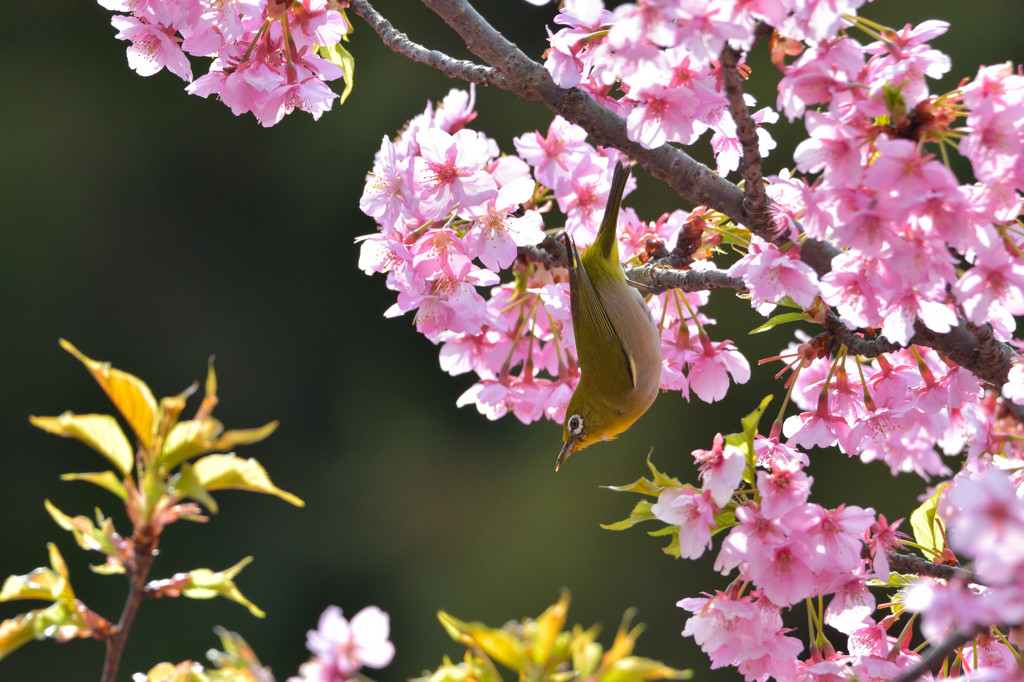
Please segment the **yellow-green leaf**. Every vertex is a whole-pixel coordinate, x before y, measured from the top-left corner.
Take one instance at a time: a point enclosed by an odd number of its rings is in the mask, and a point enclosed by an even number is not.
[[[531,645],[530,651],[533,662],[539,665],[548,660],[556,638],[562,631],[565,625],[570,599],[570,594],[568,590],[562,590],[559,600],[536,619],[536,634]]]
[[[0,660],[25,644],[35,639],[35,626],[43,610],[34,610],[19,615],[11,619],[4,620],[0,625]]]
[[[939,499],[948,484],[944,483],[939,485],[935,493],[923,502],[911,515],[910,520],[916,543],[937,557],[945,547],[944,525],[940,517],[935,513]]]
[[[693,675],[692,670],[678,670],[651,659],[632,656],[628,656],[617,661],[600,674],[598,678],[599,682],[644,682],[648,680],[667,679],[690,679]]]
[[[332,46],[318,46],[317,50],[320,56],[329,61],[342,68],[345,86],[339,98],[338,104],[342,105],[353,89],[354,81],[354,56],[339,43]]]
[[[44,505],[56,523],[62,528],[72,532],[77,544],[84,549],[109,554],[116,554],[116,549],[102,531],[95,526],[91,520],[84,516],[70,517],[62,512],[48,500],[44,500]]]
[[[49,568],[40,567],[25,575],[12,575],[6,579],[0,592],[0,602],[24,599],[35,599],[47,601],[56,601],[64,591],[66,586],[64,578],[56,572]]]
[[[145,673],[144,682],[211,682],[212,678],[205,673],[202,665],[186,660],[176,665],[166,662],[158,664]],[[242,682],[244,678],[239,677],[236,682]]]
[[[243,459],[231,454],[215,454],[206,456],[195,462],[193,466],[196,477],[202,487],[208,491],[231,488],[272,494],[296,506],[303,507],[304,503],[300,498],[273,485],[262,466],[255,459]]]
[[[657,469],[651,460],[651,456],[653,453],[653,449],[647,454],[647,464],[650,471],[652,472],[653,482],[658,491],[666,487],[682,485],[676,477],[671,477]]]
[[[169,470],[178,464],[193,457],[213,451],[209,446],[209,442],[224,430],[222,424],[217,420],[211,417],[201,420],[190,420],[177,422],[170,430],[166,437],[160,457],[159,463],[165,470]]]
[[[783,313],[772,317],[764,323],[751,331],[748,334],[752,335],[769,330],[780,324],[797,321],[813,321],[810,315],[802,311],[800,312],[793,312]]]
[[[603,648],[596,640],[599,628],[595,625],[585,631],[578,625],[574,626],[571,647],[574,673],[581,679],[589,679],[598,668],[602,658]]]
[[[181,462],[196,456],[215,452],[224,453],[239,445],[246,445],[264,440],[276,430],[279,423],[275,421],[258,428],[223,431],[222,423],[210,416],[202,419],[179,422],[171,429],[164,446],[160,462],[165,469],[171,469]]]
[[[31,416],[30,421],[33,425],[55,435],[74,438],[84,443],[106,457],[117,469],[122,476],[131,471],[134,459],[133,452],[128,440],[115,419],[111,415],[91,414],[78,415],[68,411],[57,417],[41,417]]]
[[[644,630],[644,626],[640,624],[630,629],[630,624],[635,614],[635,609],[628,609],[624,614],[612,646],[605,655],[604,662],[609,665],[623,658],[632,654],[636,640]]]
[[[445,629],[454,640],[467,645],[475,645],[489,657],[514,671],[518,672],[523,670],[527,661],[522,643],[511,633],[505,630],[489,628],[485,625],[477,622],[467,623],[455,618],[443,611],[439,611],[438,617]]]
[[[269,674],[269,670],[263,666],[249,644],[239,634],[216,625],[214,631],[220,639],[224,651],[219,651],[212,649],[207,652],[207,656],[218,672],[227,673],[236,673],[239,681],[253,678],[258,679],[272,679]],[[247,676],[243,671],[256,671]]]
[[[17,648],[34,639],[50,638],[63,642],[75,637],[85,637],[92,636],[94,632],[78,611],[78,606],[67,602],[59,601],[47,607],[30,611],[0,623],[0,660]]]
[[[61,339],[60,345],[84,364],[132,428],[140,442],[147,449],[151,446],[155,433],[155,425],[157,409],[157,403],[149,387],[140,379],[130,374],[111,367],[109,363],[96,361],[84,355],[68,341]]]
[[[72,473],[60,475],[61,480],[68,481],[83,481],[92,483],[111,492],[123,500],[127,500],[127,491],[118,476],[111,471],[103,472],[81,473]]]
[[[219,596],[235,601],[247,607],[253,615],[260,618],[264,617],[265,613],[240,593],[232,579],[248,564],[253,560],[251,556],[242,560],[230,568],[223,571],[214,572],[208,569],[198,569],[188,572],[189,584],[182,589],[182,594],[190,598],[199,599],[207,599]]]
[[[773,395],[766,395],[761,401],[758,408],[741,419],[742,432],[726,435],[724,441],[726,445],[732,445],[740,449],[743,453],[747,463],[743,475],[743,480],[753,485],[755,481],[756,471],[756,452],[754,446],[755,439],[758,432],[760,419],[773,398]]]
[[[216,502],[200,482],[192,466],[186,462],[182,466],[178,473],[170,480],[173,495],[177,498],[190,497],[200,502],[212,513],[216,514],[219,510]]]
[[[628,518],[618,522],[607,524],[601,524],[601,528],[608,530],[624,530],[644,521],[656,519],[652,511],[653,502],[646,500],[641,500],[635,505]]]
[[[54,542],[47,544],[51,564],[50,568],[38,568],[23,576],[9,576],[0,590],[0,602],[21,599],[37,599],[49,601],[69,601],[74,599],[74,593],[68,581],[68,569]]]

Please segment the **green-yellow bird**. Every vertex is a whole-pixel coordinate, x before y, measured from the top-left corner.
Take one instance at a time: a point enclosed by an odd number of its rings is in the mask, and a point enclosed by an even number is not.
[[[623,191],[630,172],[617,163],[604,216],[594,243],[580,255],[569,235],[564,237],[569,259],[570,298],[578,362],[582,376],[568,404],[563,429],[563,445],[556,462],[557,471],[571,454],[599,441],[613,439],[626,430],[651,406],[659,391],[661,372],[661,345],[659,331],[641,294],[628,283],[619,260],[617,222]]]

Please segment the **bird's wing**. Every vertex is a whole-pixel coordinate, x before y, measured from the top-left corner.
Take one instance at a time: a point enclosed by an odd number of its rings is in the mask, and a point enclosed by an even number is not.
[[[604,305],[596,289],[592,283],[581,261],[579,253],[572,238],[566,235],[565,239],[568,249],[571,310],[574,322],[574,330],[579,325],[587,325],[596,332],[598,342],[608,345],[613,345],[619,351],[632,387],[636,387],[636,375],[633,360],[626,351],[608,315]],[[577,338],[577,355],[585,353],[587,349],[581,349]],[[581,358],[581,366],[586,372],[585,360]]]

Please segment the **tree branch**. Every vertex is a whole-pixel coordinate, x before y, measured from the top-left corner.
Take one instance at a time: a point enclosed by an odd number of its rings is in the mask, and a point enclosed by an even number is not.
[[[744,179],[744,210],[750,218],[750,223],[743,223],[754,233],[768,241],[775,241],[779,236],[774,227],[768,207],[768,199],[764,186],[762,171],[762,159],[760,155],[757,134],[757,125],[750,116],[744,98],[744,94],[738,69],[741,53],[726,44],[719,59],[723,85],[731,113],[743,151],[738,170]]]
[[[696,205],[707,205],[744,224],[749,222],[743,208],[743,193],[739,188],[677,148],[666,144],[651,151],[627,139],[624,120],[599,104],[578,88],[564,89],[555,84],[544,67],[531,59],[495,29],[465,0],[423,0],[424,4],[439,16],[462,37],[471,52],[495,69],[504,82],[501,86],[524,99],[538,103],[566,119],[584,128],[597,144],[622,150],[654,177],[661,179],[684,198]]]
[[[101,682],[115,682],[127,639],[137,612],[145,593],[145,585],[155,557],[153,545],[147,542],[142,543],[136,542],[135,556],[126,568],[129,581],[129,593],[114,635],[107,640],[106,652]]]
[[[978,579],[972,571],[959,567],[933,563],[922,557],[910,554],[905,554],[889,550],[886,555],[891,568],[902,572],[908,572],[923,576],[946,580],[959,580],[965,584],[978,583]]]
[[[625,274],[630,281],[640,284],[656,293],[662,293],[670,289],[678,289],[689,292],[723,289],[732,289],[742,293],[748,291],[742,279],[731,277],[723,270],[682,270],[669,267],[660,267],[657,261],[642,266],[626,269]],[[521,246],[517,248],[518,256],[522,259],[549,267],[567,267],[565,248],[558,240],[549,235],[537,245]]]
[[[969,632],[965,633],[953,632],[940,642],[929,649],[915,665],[898,676],[892,682],[914,682],[930,672],[934,673],[938,671],[943,661],[957,649],[963,646],[972,640],[978,635],[987,631],[989,627],[982,625],[977,625]]]
[[[760,198],[749,199],[741,189],[677,148],[668,144],[649,150],[627,138],[624,119],[599,104],[578,88],[564,89],[555,84],[547,70],[527,56],[493,27],[465,0],[422,0],[425,4],[459,34],[471,52],[495,70],[497,76],[496,85],[530,101],[536,102],[584,129],[598,145],[617,148],[632,158],[652,176],[662,180],[682,197],[696,205],[705,205],[748,227],[766,224]],[[932,348],[982,379],[998,387],[1003,384],[1016,353],[1006,344],[995,340],[989,329],[971,327],[961,318],[959,327],[946,334],[933,332],[917,322],[912,343]],[[839,251],[831,245],[809,240],[801,245],[801,257],[821,275],[829,272],[831,260]],[[748,180],[747,186],[761,185]]]
[[[495,86],[507,89],[501,78],[493,68],[464,60],[458,60],[436,50],[429,49],[411,40],[403,33],[394,28],[392,24],[374,9],[367,0],[352,0],[350,7],[352,12],[364,19],[379,36],[384,44],[393,51],[415,62],[422,63],[440,71],[450,78],[458,79],[488,87]]]
[[[677,289],[687,292],[691,292],[724,289],[731,289],[743,294],[748,290],[742,279],[732,277],[722,270],[682,270],[659,267],[655,264],[651,264],[625,270],[627,279],[651,288],[652,293],[659,294],[671,289]]]

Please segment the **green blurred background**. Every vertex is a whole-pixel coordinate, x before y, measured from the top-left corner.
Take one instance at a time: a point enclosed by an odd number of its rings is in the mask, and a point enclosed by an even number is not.
[[[205,374],[207,356],[215,353],[222,402],[215,413],[230,427],[251,427],[279,418],[282,427],[269,440],[238,452],[259,458],[277,484],[307,500],[303,510],[266,496],[221,492],[221,511],[208,525],[176,524],[165,534],[153,578],[199,567],[222,569],[251,554],[256,558],[237,583],[269,616],[261,621],[227,600],[145,602],[129,644],[120,680],[163,660],[204,659],[217,623],[242,634],[283,682],[306,657],[305,634],[327,604],[339,604],[349,616],[370,603],[390,612],[397,658],[376,680],[402,681],[461,653],[436,623],[436,609],[492,624],[539,613],[566,587],[573,593],[572,622],[603,624],[607,643],[626,608],[635,607],[648,627],[638,651],[677,667],[694,667],[703,679],[736,679],[730,672],[707,673],[705,657],[679,635],[686,617],[675,601],[726,585],[710,568],[713,554],[698,562],[673,561],[642,528],[614,534],[598,526],[625,517],[636,499],[599,486],[627,483],[646,473],[644,457],[650,448],[659,468],[693,479],[689,451],[709,446],[715,431],[730,432],[765,392],[783,393],[768,364],[722,405],[687,404],[676,394],[663,395],[645,418],[624,437],[572,459],[558,476],[552,470],[561,430],[552,423],[488,422],[471,408],[455,409],[455,400],[473,381],[440,373],[436,348],[413,331],[410,317],[386,320],[381,315],[394,299],[379,276],[369,279],[356,269],[355,237],[375,228],[356,206],[380,139],[459,84],[387,51],[358,17],[350,47],[356,59],[356,88],[349,102],[316,122],[299,112],[269,130],[213,101],[185,95],[182,82],[165,72],[144,80],[129,70],[106,11],[93,2],[48,4],[49,15],[10,13],[0,27],[0,132],[0,222],[5,240],[0,256],[3,469],[0,494],[0,575],[21,574],[46,563],[45,541],[56,541],[68,560],[79,596],[101,613],[116,620],[124,595],[124,578],[94,576],[69,535],[52,524],[41,503],[47,497],[68,514],[88,514],[99,504],[127,529],[113,499],[89,485],[59,482],[61,472],[96,470],[102,461],[84,446],[35,431],[26,416],[110,411],[105,397],[81,366],[56,345],[59,337],[148,381],[157,396],[174,394]],[[935,88],[949,88],[984,62],[1021,61],[1016,2],[955,3],[917,1],[868,5],[861,14],[894,26],[936,17],[953,21],[953,30],[934,44],[954,57],[954,72]],[[812,462],[816,501],[874,506],[891,518],[907,515],[924,483],[822,451]],[[0,680],[98,679],[104,647],[94,642],[46,643],[30,644],[0,664]],[[549,125],[550,113],[499,91],[478,91],[479,127],[510,152],[515,135]],[[733,337],[752,363],[784,346],[791,330],[746,337],[759,318],[725,292],[715,295],[716,338]],[[539,58],[553,9],[489,0],[479,8],[528,53]],[[455,35],[419,3],[380,0],[378,8],[414,40],[466,57]],[[646,220],[681,206],[676,197],[640,172],[640,190],[627,200]],[[749,87],[762,103],[773,104],[775,78],[761,49]],[[773,129],[781,145],[768,162],[770,172],[790,165],[795,133],[783,123]],[[37,605],[23,601],[0,607],[4,619]]]

